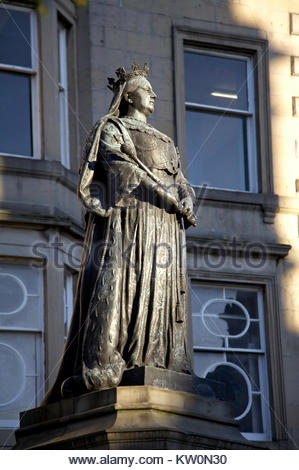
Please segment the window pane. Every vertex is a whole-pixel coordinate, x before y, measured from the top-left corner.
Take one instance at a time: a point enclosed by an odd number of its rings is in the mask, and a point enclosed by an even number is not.
[[[25,298],[25,302],[20,310],[15,313],[7,315],[0,315],[0,330],[2,327],[7,328],[32,328],[42,330],[41,302],[41,298],[37,295],[30,295]]]
[[[225,345],[224,338],[220,336],[217,336],[207,329],[205,325],[202,320],[202,316],[192,316],[192,320],[193,342],[194,346],[207,347],[212,347],[223,348]],[[216,327],[221,330],[221,320],[218,320],[218,324],[217,322],[215,326],[213,323],[214,330]]]
[[[205,310],[203,315],[203,319],[209,331],[219,336],[232,336],[241,335],[247,326],[248,320],[243,310],[237,305],[232,302],[222,301],[213,301]]]
[[[42,330],[43,320],[43,306],[42,291],[43,287],[42,270],[26,265],[18,265],[0,264],[0,332],[2,328],[17,328],[21,330],[24,328],[32,328]]]
[[[196,281],[192,286],[193,334],[194,346],[202,348],[194,350],[194,373],[200,377],[209,379],[217,398],[230,402],[235,406],[235,417],[241,416],[240,423],[242,433],[248,433],[245,438],[250,438],[250,433],[257,433],[264,434],[262,438],[268,439],[270,429],[269,404],[268,392],[264,387],[267,376],[267,362],[264,350],[261,347],[261,334],[263,310],[263,304],[259,302],[260,290],[252,287],[241,288],[226,284],[221,287],[217,284],[213,287]],[[242,348],[244,352],[230,350],[226,348]],[[249,314],[249,318],[238,303],[244,306]],[[224,334],[227,338],[221,337],[216,334]],[[259,349],[256,353],[250,351],[252,349]],[[262,408],[260,400],[264,400]]]
[[[30,14],[25,12],[17,11],[9,9],[0,8],[0,63],[19,66],[31,67],[31,50],[30,27]]]
[[[32,156],[31,115],[31,106],[30,77],[25,75],[5,72],[0,72],[0,87],[1,91],[0,98],[0,152],[4,153],[17,154],[27,156]]]
[[[68,330],[70,325],[73,308],[74,289],[74,277],[72,273],[66,271],[65,273],[64,280],[64,319],[65,337],[67,336]]]
[[[19,417],[20,411],[23,411],[27,409],[31,409],[38,405],[38,401],[39,399],[36,394],[37,384],[36,377],[27,377],[23,388],[23,392],[13,401],[6,406],[0,408],[0,424],[2,427],[4,423],[10,422],[9,427],[19,426]]]
[[[236,289],[226,289],[225,294],[227,299],[234,299],[240,302],[247,310],[251,318],[258,318],[258,293],[255,291],[244,290]]]
[[[68,33],[67,29],[62,22],[59,22],[58,27],[58,54],[59,62],[58,60],[59,78],[59,105],[60,127],[60,144],[61,162],[65,167],[70,168],[69,141],[69,127],[68,104],[68,90],[67,49],[67,37]]]
[[[209,379],[221,383],[223,387],[219,387],[219,393],[217,397],[219,399],[232,403],[234,407],[235,411],[235,417],[237,417],[243,413],[246,409],[248,405],[249,399],[249,392],[248,387],[246,381],[244,377],[240,371],[229,364],[216,364],[205,377]]]
[[[250,326],[248,330],[243,336],[236,338],[229,338],[229,347],[235,348],[256,349],[261,349],[260,340],[259,323],[257,322],[251,322]]]
[[[185,66],[185,93],[186,101],[195,103],[221,107],[248,110],[247,85],[247,60],[227,58],[189,52],[185,52],[184,56]]]
[[[0,332],[0,426],[7,420],[17,420],[19,416],[19,412],[25,409],[30,409],[37,405],[38,401],[37,393],[39,393],[37,386],[38,374],[40,373],[39,368],[41,364],[41,359],[37,354],[37,345],[39,345],[41,340],[41,336],[33,333],[11,332]],[[13,375],[10,371],[14,371]]]
[[[25,381],[25,375],[26,371],[24,362],[21,356],[17,350],[11,346],[4,343],[0,342],[0,407],[4,406],[10,402],[14,401],[18,396],[24,387]]]
[[[192,312],[195,313],[200,313],[202,308],[206,303],[208,301],[214,298],[223,298],[223,288],[202,287],[194,283],[192,286],[191,294],[192,306]]]
[[[21,282],[18,278],[7,273],[0,273],[0,314],[6,314],[8,315],[21,308],[26,300],[26,291]]]
[[[244,418],[240,420],[240,431],[243,432],[264,433],[262,418],[261,403],[260,395],[252,395],[252,406],[248,414]]]
[[[206,376],[208,368],[209,370],[213,364],[225,362],[226,361],[225,354],[226,353],[218,352],[207,352],[203,353],[202,351],[198,352],[194,352],[194,371],[196,375],[202,378]]]
[[[211,187],[240,190],[248,190],[247,165],[247,155],[245,150],[246,134],[246,123],[245,118],[222,115],[211,113],[186,110],[186,128],[188,163],[188,180],[195,185],[201,185],[206,184]]]
[[[255,392],[260,390],[259,369],[259,363],[258,365],[259,356],[258,354],[238,353],[227,353],[227,361],[235,364],[243,369],[248,377],[251,383],[252,388]]]

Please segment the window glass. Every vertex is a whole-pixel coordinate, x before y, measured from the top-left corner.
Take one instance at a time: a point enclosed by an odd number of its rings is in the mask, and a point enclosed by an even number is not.
[[[227,360],[231,363],[233,363],[242,368],[248,376],[249,380],[250,380],[253,391],[256,391],[260,389],[259,370],[258,359],[259,359],[258,355],[247,353],[249,354],[236,353],[235,351],[233,354],[227,353]]]
[[[194,371],[195,369],[197,375],[201,377],[205,377],[206,373],[206,371],[210,369],[211,366],[220,362],[225,362],[226,358],[224,353],[218,352],[210,352],[206,351],[205,353],[195,354],[194,357]]]
[[[42,270],[26,265],[1,264],[0,269],[0,303],[1,308],[0,315],[0,427],[13,428],[18,425],[20,411],[37,406],[41,398],[43,386],[41,382],[42,378],[42,366],[43,362],[42,351],[43,311],[43,283]],[[15,298],[13,301],[13,292],[15,292]]]
[[[194,370],[198,376],[211,380],[211,384],[215,384],[214,391],[218,399],[224,400],[232,403],[235,408],[235,418],[240,421],[241,431],[253,439],[266,440],[270,439],[270,420],[269,401],[267,383],[267,367],[265,349],[263,343],[264,334],[263,327],[262,293],[259,289],[249,288],[244,289],[222,286],[207,286],[206,284],[194,283],[192,287],[193,328],[194,354]]]
[[[193,320],[192,324],[193,326],[193,342],[194,346],[220,347],[220,348],[225,346],[224,337],[217,335],[213,334],[207,327],[207,322],[204,323],[201,315],[199,316],[193,316]],[[221,320],[213,322],[212,328],[216,331],[216,327],[218,332],[222,332],[222,331],[226,332],[225,325],[223,328],[223,324],[219,324]]]
[[[68,39],[68,30],[64,23],[58,19],[58,68],[59,74],[58,78],[59,100],[60,132],[60,144],[61,162],[66,168],[70,168],[70,160],[69,137],[69,126],[68,103],[68,69],[67,65],[68,61],[68,49],[67,45]]]
[[[70,325],[73,308],[74,292],[74,287],[76,280],[77,276],[72,273],[68,270],[66,268],[64,275],[64,319],[65,339],[66,339]]]
[[[18,66],[31,67],[31,50],[30,27],[30,13],[10,9],[0,8],[0,63]]]
[[[247,160],[246,147],[246,125],[244,116],[230,116],[223,114],[220,115],[207,112],[191,110],[186,110],[186,129],[188,164],[188,179],[191,184],[198,185],[206,184],[211,187],[241,190],[248,190]]]
[[[22,282],[16,277],[6,273],[0,273],[0,297],[1,301],[0,308],[0,314],[11,314],[18,310],[22,308],[27,299],[26,300],[27,294],[25,288]]]
[[[197,53],[193,45],[192,50],[188,49],[184,52],[184,73],[186,132],[187,167],[188,180],[194,185],[230,190],[245,191],[258,191],[255,115],[255,104],[253,74],[253,58],[242,56],[235,52],[206,49],[206,53],[199,49]]]
[[[185,66],[185,93],[186,101],[213,106],[245,110],[248,108],[247,85],[247,60],[228,58],[190,52],[186,52],[184,56]]]
[[[217,364],[206,374],[206,378],[222,384],[221,391],[217,398],[232,403],[234,407],[235,417],[241,416],[246,410],[248,408],[250,391],[248,389],[248,385],[245,377],[239,369],[234,367],[229,363],[224,364]]]
[[[239,306],[231,303],[215,301],[212,306],[218,305],[217,309],[212,309],[216,312],[212,314],[208,313],[211,305],[205,309],[203,313],[203,317],[204,323],[207,329],[212,333],[217,336],[222,336],[233,337],[237,335],[241,335],[244,330],[247,326],[248,321],[244,313]]]
[[[234,299],[238,301],[244,305],[250,314],[251,318],[257,318],[258,316],[258,299],[257,292],[253,291],[237,289],[226,289],[226,298],[230,299]]]
[[[229,343],[230,347],[239,348],[260,349],[261,345],[260,340],[259,330],[260,326],[258,322],[251,322],[250,326],[246,333],[245,333],[241,336],[237,338],[229,338]]]
[[[251,428],[253,433],[261,434],[263,432],[262,419],[261,396],[259,395],[253,395],[252,398],[252,407],[240,423],[240,431],[245,433],[247,429]]]
[[[31,110],[31,79],[29,75],[0,71],[0,90],[3,90],[0,94],[0,140],[1,144],[0,149],[2,153],[6,153],[32,156],[33,152],[32,145]]]
[[[13,348],[4,343],[0,342],[0,383],[5,384],[5,386],[0,387],[0,407],[6,406],[9,402],[14,401],[22,390],[24,386],[25,382],[25,364],[22,358],[18,352]],[[12,370],[14,372],[12,375]]]
[[[200,313],[202,308],[206,302],[210,301],[211,298],[222,298],[223,296],[223,288],[215,288],[199,286],[195,284],[194,284],[191,291],[192,311],[194,313]]]

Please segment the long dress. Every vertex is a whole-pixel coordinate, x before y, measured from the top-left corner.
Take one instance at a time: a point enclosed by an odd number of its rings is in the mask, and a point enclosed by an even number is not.
[[[101,217],[92,212],[89,213],[83,253],[83,265],[79,277],[73,316],[60,370],[55,385],[44,402],[59,400],[61,384],[69,377],[83,378],[88,391],[118,386],[124,370],[145,365],[187,373],[191,373],[191,363],[187,341],[185,244],[184,219],[155,192],[155,184],[146,185],[144,181],[150,181],[151,174],[179,200],[194,194],[180,170],[179,155],[171,139],[148,124],[129,118],[113,118],[107,121],[101,133],[91,192],[93,200],[105,200],[105,206],[110,209],[105,217]],[[124,144],[132,148],[143,166],[139,166],[131,156],[123,151]]]

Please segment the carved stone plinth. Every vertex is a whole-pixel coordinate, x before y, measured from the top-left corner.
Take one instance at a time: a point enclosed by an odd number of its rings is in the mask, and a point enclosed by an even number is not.
[[[170,370],[146,366],[134,368],[124,372],[120,386],[135,385],[149,385],[162,388],[193,393],[210,398],[215,398],[219,391],[219,387],[223,387],[222,383],[201,378],[195,375],[191,375]]]
[[[93,392],[77,397],[64,399],[56,403],[27,411],[21,414],[21,428],[16,431],[16,449],[245,449],[253,449],[259,447],[247,441],[240,434],[237,423],[232,417],[232,410],[229,404],[215,399],[199,396],[192,393],[166,389],[147,385],[133,385]]]

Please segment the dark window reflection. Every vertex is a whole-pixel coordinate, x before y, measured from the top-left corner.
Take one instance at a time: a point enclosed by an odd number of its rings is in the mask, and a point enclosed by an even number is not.
[[[233,367],[229,365],[218,365],[213,371],[207,374],[206,378],[217,382],[223,386],[218,388],[218,394],[217,398],[221,400],[229,402],[233,404],[235,411],[235,416],[237,417],[242,414],[245,410],[248,404],[249,397],[248,392],[248,387],[245,379],[239,371]]]
[[[25,12],[17,11],[9,9],[0,8],[0,63],[19,66],[31,67],[31,54],[30,23],[30,14]]]
[[[205,309],[204,314],[204,320],[207,327],[210,331],[216,335],[230,336],[234,336],[242,334],[245,329],[247,324],[247,320],[244,311],[236,303],[224,301],[214,301]]]
[[[227,361],[235,364],[239,367],[243,369],[250,381],[253,390],[256,391],[260,389],[259,366],[258,362],[259,356],[255,354],[233,353],[227,353]]]
[[[3,153],[17,154],[27,156],[32,156],[31,101],[30,80],[30,76],[5,72],[0,72],[0,152]]]
[[[261,398],[260,395],[252,395],[252,406],[249,412],[240,422],[240,432],[247,432],[249,431],[255,433],[262,433],[264,432],[262,420]]]
[[[258,318],[258,299],[257,292],[253,291],[246,290],[232,289],[226,289],[226,298],[236,300],[243,304],[249,313],[250,317],[253,318]]]
[[[259,324],[256,322],[251,322],[251,323],[247,332],[242,336],[238,338],[229,338],[229,346],[234,348],[238,348],[247,349],[245,348],[254,349],[259,349],[261,348],[259,331]]]

